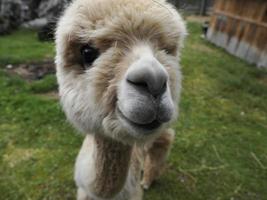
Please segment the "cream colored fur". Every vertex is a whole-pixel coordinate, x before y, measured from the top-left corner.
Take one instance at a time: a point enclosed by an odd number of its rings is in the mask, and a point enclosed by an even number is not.
[[[179,97],[181,88],[181,75],[179,65],[179,56],[186,32],[184,22],[174,8],[163,0],[74,0],[66,10],[59,21],[56,33],[56,54],[57,75],[62,107],[69,121],[79,130],[86,135],[84,142],[76,161],[75,170],[75,180],[78,187],[78,200],[100,200],[104,199],[119,200],[142,200],[141,179],[141,171],[145,170],[142,184],[145,189],[161,174],[173,140],[173,131],[167,127],[177,118]],[[151,95],[131,85],[127,78],[132,72],[144,73],[148,69],[157,77],[166,77],[166,90],[156,102]],[[80,52],[82,45],[90,44],[100,51],[100,55],[88,69],[84,69],[81,63],[82,58]],[[148,124],[158,119],[161,123],[159,127],[152,130],[141,128],[135,124]]]

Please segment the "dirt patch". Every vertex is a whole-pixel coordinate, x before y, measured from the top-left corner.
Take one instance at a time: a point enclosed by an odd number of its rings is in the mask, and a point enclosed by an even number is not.
[[[55,72],[55,65],[53,60],[46,60],[39,62],[35,62],[23,64],[19,64],[13,65],[10,64],[6,66],[6,70],[11,74],[15,74],[21,77],[26,80],[30,81],[35,80],[39,80],[49,74],[54,74]]]

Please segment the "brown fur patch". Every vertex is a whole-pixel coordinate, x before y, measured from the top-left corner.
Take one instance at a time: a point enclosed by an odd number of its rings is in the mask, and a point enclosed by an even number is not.
[[[114,196],[119,192],[120,192],[124,185],[126,180],[129,168],[131,156],[132,149],[130,146],[105,138],[101,136],[96,136],[95,139],[97,151],[96,164],[96,178],[94,184],[94,193],[98,196],[102,198],[110,198]]]
[[[166,160],[170,150],[172,144],[174,139],[174,134],[172,130],[167,130],[164,132],[146,149],[144,165],[144,172],[143,177],[142,184],[145,189],[148,189],[154,180],[158,178],[163,172],[165,168]]]

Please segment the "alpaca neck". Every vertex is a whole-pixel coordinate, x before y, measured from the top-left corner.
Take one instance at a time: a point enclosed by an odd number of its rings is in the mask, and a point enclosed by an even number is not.
[[[95,194],[100,197],[105,198],[109,198],[114,196],[119,193],[122,189],[126,181],[129,169],[132,151],[132,147],[110,139],[106,138],[102,136],[94,136],[95,156],[96,154],[95,161],[95,173],[96,177],[93,183],[93,189]]]

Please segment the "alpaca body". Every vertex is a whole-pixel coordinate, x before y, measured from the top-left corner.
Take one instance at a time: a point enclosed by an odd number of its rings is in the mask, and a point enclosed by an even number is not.
[[[75,179],[78,189],[77,200],[102,200],[106,199],[119,200],[141,200],[143,192],[142,191],[141,184],[147,190],[151,183],[160,176],[165,166],[165,162],[169,152],[174,136],[174,131],[170,129],[164,132],[163,132],[161,136],[151,143],[143,147],[134,145],[134,146],[125,145],[119,142],[116,142],[106,138],[100,137],[96,137],[92,135],[87,135],[84,141],[76,161],[75,172]],[[143,170],[143,177],[141,177],[141,173]]]
[[[186,30],[183,20],[174,8],[164,0],[74,0],[66,10],[59,21],[56,33],[56,55],[57,77],[61,104],[68,120],[80,131],[86,135],[84,142],[76,161],[75,172],[75,180],[78,187],[78,200],[138,200],[142,199],[142,192],[141,185],[146,189],[162,172],[173,138],[174,132],[169,129],[171,122],[175,121],[178,115],[178,105],[181,88],[181,74],[179,64],[179,56]],[[143,171],[143,176],[141,182],[141,171]]]
[[[126,146],[122,144],[113,142],[107,139],[102,138],[101,145],[98,144],[93,136],[87,135],[76,161],[75,172],[75,180],[78,187],[78,200],[100,200],[104,199],[121,200],[141,200],[142,192],[140,184],[141,172],[141,167],[136,147]],[[108,169],[102,169],[108,166]]]

